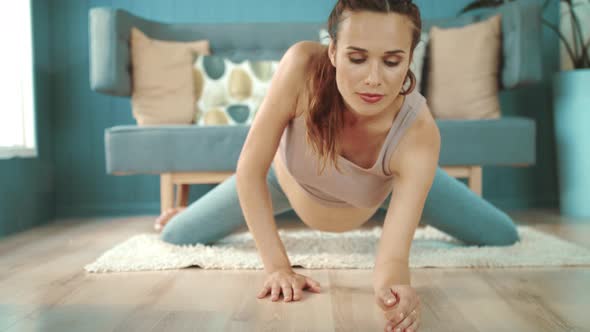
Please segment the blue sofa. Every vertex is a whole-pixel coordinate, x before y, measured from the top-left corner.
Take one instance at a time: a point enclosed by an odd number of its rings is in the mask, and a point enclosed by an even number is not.
[[[167,24],[141,18],[121,9],[97,7],[89,11],[90,83],[91,89],[102,94],[127,97],[131,95],[130,57],[129,40],[131,27],[135,26],[154,39],[185,41],[208,38],[213,54],[229,57],[232,61],[253,60],[278,60],[293,42],[304,40],[319,40],[318,31],[324,26],[325,22],[305,23],[203,24]],[[115,175],[138,174],[159,174],[161,178],[161,210],[177,205],[187,206],[188,184],[219,183],[234,173],[239,155],[250,126],[222,126],[170,125],[154,126],[118,125],[105,130],[106,173]],[[533,119],[517,116],[506,116],[493,120],[437,120],[442,139],[439,165],[452,176],[468,178],[468,187],[481,196],[482,167],[492,165],[528,166],[535,163],[535,123]],[[496,9],[470,13],[457,17],[433,20],[423,19],[423,31],[428,31],[431,26],[449,27],[460,26],[480,20],[498,12],[502,14],[502,68],[498,82],[501,89],[511,89],[542,80],[540,5],[535,1],[509,2]],[[429,78],[423,75],[423,82]]]

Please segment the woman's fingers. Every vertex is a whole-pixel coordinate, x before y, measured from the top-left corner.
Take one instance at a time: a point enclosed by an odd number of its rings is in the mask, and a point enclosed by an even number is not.
[[[392,328],[388,331],[399,332],[409,331],[413,324],[420,321],[420,303],[419,299],[415,299],[417,300],[413,304],[412,309],[407,316],[397,323],[394,321],[389,321],[386,326],[386,331],[390,327]]]
[[[292,284],[293,288],[293,300],[296,301],[300,300],[302,296],[302,289],[295,284]]]
[[[270,291],[270,287],[268,286],[264,286],[262,290],[261,290],[257,296],[258,298],[262,298],[266,297],[266,294],[267,296],[269,289]]]
[[[377,294],[376,301],[379,307],[383,310],[389,310],[393,307],[399,303],[399,302],[396,295],[392,292],[390,288],[386,288],[384,289],[383,289]]]
[[[420,321],[421,320],[417,319],[406,329],[409,332],[414,332],[418,331]]]
[[[292,286],[288,284],[284,284],[281,286],[283,293],[284,297],[284,301],[287,302],[291,300],[292,292]]]
[[[413,311],[409,313],[407,317],[404,318],[402,322],[395,326],[392,326],[395,328],[391,331],[398,332],[402,332],[404,331],[412,324],[417,320],[417,312],[418,311],[414,310]]]
[[[308,286],[315,292],[320,293],[320,284],[314,280],[308,277],[305,277],[305,281]]]
[[[294,277],[286,276],[272,277],[267,280],[261,290],[256,296],[260,299],[264,298],[270,292],[272,302],[279,300],[281,293],[284,295],[284,302],[296,301],[301,300],[303,291],[307,288],[317,293],[320,293],[320,287],[319,283],[310,278],[300,275],[295,275]]]
[[[386,319],[394,324],[394,326],[402,322],[407,316],[411,311],[413,309],[407,298],[401,295],[399,301],[393,306],[389,306],[386,310],[384,314]]]
[[[274,301],[278,300],[280,296],[280,286],[277,284],[273,284],[271,294],[272,292],[272,295],[271,300]]]

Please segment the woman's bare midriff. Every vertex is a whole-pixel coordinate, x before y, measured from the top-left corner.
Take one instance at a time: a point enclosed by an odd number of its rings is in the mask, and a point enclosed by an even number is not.
[[[371,218],[380,206],[369,208],[343,207],[336,207],[324,205],[309,196],[304,190],[296,181],[285,167],[277,149],[273,162],[275,173],[279,183],[283,191],[286,195],[293,209],[303,222],[310,227],[321,231],[336,232],[343,232],[358,228]]]

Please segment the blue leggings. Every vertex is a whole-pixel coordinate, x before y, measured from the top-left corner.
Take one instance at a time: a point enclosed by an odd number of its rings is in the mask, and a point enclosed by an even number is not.
[[[436,228],[452,236],[468,245],[482,246],[487,245],[497,246],[512,245],[519,240],[517,229],[510,217],[470,190],[467,186],[438,167],[434,181],[424,206],[421,222]],[[246,224],[239,202],[236,187],[236,179],[234,174],[215,187],[172,218],[165,226],[160,236],[163,241],[177,245],[192,244],[211,244],[224,237]],[[274,216],[293,209],[277,180],[273,167],[271,166],[267,175],[267,182],[272,202]],[[391,193],[379,208],[386,210],[391,198]]]

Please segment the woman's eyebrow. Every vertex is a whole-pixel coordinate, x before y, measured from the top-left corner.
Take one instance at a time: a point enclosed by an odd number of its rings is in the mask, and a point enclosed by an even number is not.
[[[403,50],[399,49],[395,50],[392,50],[384,52],[384,54],[389,54],[387,55],[401,53],[405,53]],[[350,46],[346,48],[349,49],[350,49],[363,52],[369,52],[365,49],[353,46]]]

